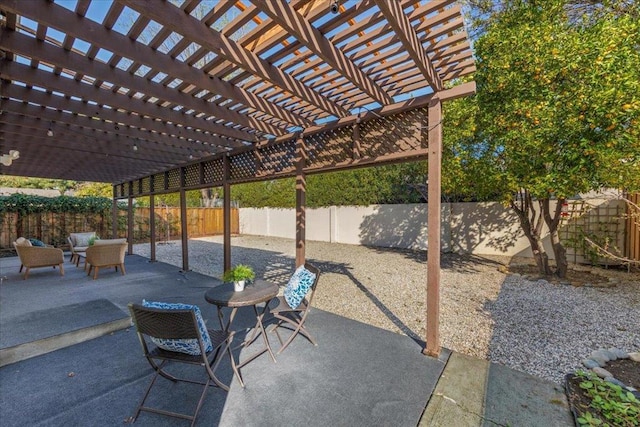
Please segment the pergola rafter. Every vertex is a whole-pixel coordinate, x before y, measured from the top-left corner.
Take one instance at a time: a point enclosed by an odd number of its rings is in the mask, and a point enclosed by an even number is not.
[[[197,0],[80,0],[75,3],[55,0],[0,0],[0,153],[18,149],[21,157],[0,171],[14,175],[113,183],[114,199],[127,199],[131,208],[134,198],[178,191],[183,202],[186,190],[220,186],[224,188],[225,230],[224,265],[230,266],[230,189],[232,184],[291,176],[296,178],[296,263],[304,261],[304,211],[306,174],[421,159],[429,159],[429,201],[439,200],[442,102],[475,93],[475,85],[468,76],[476,69],[460,9],[454,0],[338,0],[336,10],[329,10],[335,0],[223,0],[212,2]],[[439,352],[438,319],[439,250],[428,250],[427,354]],[[429,247],[439,249],[439,211],[436,203],[429,203]],[[183,270],[188,270],[187,236],[183,233]],[[152,235],[152,258],[156,239]]]

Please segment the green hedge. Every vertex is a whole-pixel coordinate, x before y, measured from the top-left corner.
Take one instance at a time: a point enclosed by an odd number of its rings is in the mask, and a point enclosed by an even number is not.
[[[60,213],[64,212],[69,213],[92,214],[102,213],[111,209],[112,205],[112,199],[101,197],[80,197],[61,196],[54,198],[20,194],[13,194],[10,196],[0,197],[0,214],[7,213],[17,213],[24,215],[35,213],[45,213],[49,212]]]

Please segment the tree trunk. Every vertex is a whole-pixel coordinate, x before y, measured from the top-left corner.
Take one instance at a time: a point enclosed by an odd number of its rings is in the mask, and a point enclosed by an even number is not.
[[[567,273],[568,265],[566,254],[566,250],[560,240],[558,230],[561,217],[562,207],[566,199],[558,199],[552,216],[551,212],[549,199],[545,199],[541,204],[542,209],[545,222],[549,229],[550,237],[556,262],[556,275],[561,278],[565,278]]]
[[[523,231],[529,242],[540,274],[548,276],[552,274],[549,264],[548,258],[541,237],[542,230],[544,222],[542,216],[543,207],[536,211],[531,195],[526,189],[519,192],[519,198],[515,200],[511,201],[510,205],[517,215],[520,221]],[[541,206],[542,204],[539,200]]]
[[[206,207],[211,207],[213,202],[212,195],[212,189],[210,188],[204,188],[202,189],[201,190],[201,196],[203,200],[203,206]]]
[[[549,265],[549,260],[543,245],[543,243],[539,237],[533,236],[527,236],[529,240],[536,263],[538,267],[538,271],[543,275],[547,276],[553,274]]]

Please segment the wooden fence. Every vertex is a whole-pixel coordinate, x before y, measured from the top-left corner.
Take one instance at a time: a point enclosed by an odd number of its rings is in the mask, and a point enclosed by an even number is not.
[[[196,208],[187,208],[186,216],[187,220],[187,232],[189,237],[198,237],[223,234],[224,230],[224,221],[223,208],[211,208],[200,207]],[[174,207],[155,207],[156,227],[156,237],[157,241],[164,241],[180,239],[181,233],[180,208]],[[141,237],[146,236],[147,240],[149,236],[149,208],[136,208],[137,228],[133,233],[140,233]],[[231,208],[231,234],[239,234],[239,212],[237,208]]]
[[[0,249],[12,249],[12,242],[19,237],[36,238],[48,244],[64,248],[67,244],[67,238],[71,232],[95,231],[100,237],[111,237],[112,223],[112,216],[110,211],[103,214],[94,214],[44,213],[21,215],[14,213],[7,213],[0,216]],[[223,208],[187,208],[187,232],[189,237],[198,237],[223,234],[224,229]],[[180,208],[157,207],[155,211],[156,231],[156,240],[160,242],[168,240],[176,240],[181,238]],[[137,207],[134,212],[133,241],[137,243],[149,241],[149,208],[143,208]],[[119,210],[118,217],[117,237],[127,237],[127,210]],[[238,209],[232,208],[231,213],[231,234],[239,234],[239,218]]]
[[[627,232],[626,255],[629,259],[640,262],[640,193],[630,195],[626,196],[631,203],[627,205]]]

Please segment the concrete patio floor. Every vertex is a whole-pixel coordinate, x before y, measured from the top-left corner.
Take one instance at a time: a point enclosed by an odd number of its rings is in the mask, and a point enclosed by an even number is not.
[[[246,385],[244,390],[233,376],[226,359],[217,372],[224,383],[231,384],[229,393],[211,387],[199,417],[197,425],[250,426],[300,425],[373,426],[469,426],[492,425],[531,426],[572,426],[573,422],[562,389],[554,384],[505,367],[444,350],[438,359],[422,356],[421,345],[411,338],[315,309],[306,322],[320,345],[315,347],[299,336],[274,364],[266,354],[241,369]],[[83,271],[67,262],[65,277],[48,268],[34,269],[26,282],[18,275],[19,259],[0,258],[0,276],[8,276],[0,286],[0,422],[2,426],[121,425],[131,416],[151,376],[151,369],[143,357],[135,334],[130,327],[126,304],[144,299],[197,304],[211,328],[217,325],[214,308],[204,300],[205,290],[220,283],[215,278],[192,272],[182,273],[174,266],[133,255],[126,258],[126,277],[112,270],[101,271],[97,281],[87,277]],[[154,403],[178,410],[189,410],[195,406],[200,390],[196,386],[164,384],[154,392]],[[188,425],[186,421],[143,413],[135,425],[163,426]],[[251,326],[252,309],[239,310],[236,327],[243,330]],[[275,334],[270,334],[270,341],[276,349],[278,344]],[[251,347],[241,351],[251,353]]]

